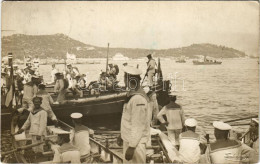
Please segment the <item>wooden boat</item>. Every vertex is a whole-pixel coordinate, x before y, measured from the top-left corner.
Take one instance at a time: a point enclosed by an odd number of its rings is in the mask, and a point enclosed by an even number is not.
[[[48,123],[47,130],[47,136],[45,136],[45,141],[41,142],[40,144],[44,144],[44,151],[40,157],[36,156],[32,151],[32,147],[39,145],[39,144],[31,144],[31,139],[28,134],[28,130],[21,134],[12,136],[12,142],[13,150],[6,152],[2,152],[2,161],[5,161],[5,157],[9,154],[14,154],[17,163],[51,163],[54,153],[51,149],[51,145],[57,140],[57,135],[55,131],[65,130],[63,131],[69,131],[73,128],[71,126],[62,121],[58,121],[60,122],[59,129]],[[91,159],[91,163],[123,163],[122,147],[115,146],[111,146],[110,142],[108,141],[111,135],[106,137],[102,136],[100,138],[105,138],[105,142],[97,141],[100,137],[94,135],[94,138],[90,138],[91,151],[90,155]],[[169,163],[171,159],[170,159],[164,146],[163,145],[164,141],[159,138],[157,134],[152,137],[152,145],[147,147],[147,161],[149,164],[152,160],[157,163],[162,163],[164,162]],[[15,133],[21,125],[21,120],[23,123],[23,119],[20,119],[18,115],[15,115],[12,120],[11,127],[11,133]],[[104,131],[100,132],[102,135],[109,134],[109,131]],[[119,135],[116,133],[116,137]],[[116,132],[111,132],[114,134]]]
[[[68,93],[68,99],[61,104],[53,104],[52,109],[56,116],[61,120],[67,123],[71,124],[70,114],[74,112],[79,112],[83,114],[85,119],[84,123],[93,129],[94,125],[101,127],[108,126],[112,129],[117,130],[119,129],[123,107],[124,102],[126,98],[127,91],[123,87],[119,87],[113,90],[102,92],[97,95],[91,95],[89,90],[84,90],[84,97],[76,99],[73,97],[71,93]],[[171,89],[170,81],[163,81],[162,76],[161,69],[160,71],[159,80],[156,85],[151,88],[157,93],[157,97],[158,103],[161,107],[169,103],[168,94]],[[10,113],[4,115],[1,111],[1,117],[6,117],[1,119],[6,121],[2,122],[7,126],[5,127],[10,127],[11,110]],[[54,89],[53,85],[51,85],[46,87],[46,91],[53,94]],[[52,94],[53,99],[56,100],[57,96],[58,95]],[[158,61],[158,68],[160,68],[160,61]],[[109,121],[112,119],[114,121]]]

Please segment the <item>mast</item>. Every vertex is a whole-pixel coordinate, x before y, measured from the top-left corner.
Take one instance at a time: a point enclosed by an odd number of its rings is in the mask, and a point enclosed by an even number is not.
[[[108,60],[109,48],[109,44],[108,42],[107,53],[106,66],[106,74],[108,71]]]

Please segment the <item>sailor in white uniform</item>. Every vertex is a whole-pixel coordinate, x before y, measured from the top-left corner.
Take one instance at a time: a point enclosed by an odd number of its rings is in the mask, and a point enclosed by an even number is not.
[[[140,79],[141,79],[140,75],[142,71],[134,67],[129,66],[125,66],[124,71],[126,74],[125,79],[128,85],[127,85],[130,90],[127,95],[127,98],[124,105],[121,123],[121,136],[123,140],[123,147],[124,163],[146,163],[146,144],[148,140],[150,132],[150,121],[148,118],[149,103],[148,105],[149,99],[144,91],[140,86]]]
[[[195,119],[191,118],[185,120],[185,124],[187,131],[180,134],[179,139],[180,145],[179,154],[180,152],[179,158],[182,160],[179,162],[188,163],[198,163],[200,158],[200,135],[196,133],[195,134],[196,125],[197,127],[197,122]]]
[[[89,158],[88,158],[90,154],[90,150],[91,148],[89,142],[89,137],[94,134],[94,131],[83,125],[82,124],[82,119],[83,115],[80,113],[72,113],[71,116],[74,126],[74,129],[71,136],[72,136],[71,139],[73,145],[79,149],[81,157],[85,159],[84,162],[87,162]]]
[[[81,163],[80,158],[80,153],[77,147],[73,146],[70,142],[70,132],[60,131],[62,132],[58,132],[58,145],[52,145],[51,148],[54,152],[54,157],[52,162],[55,163]]]

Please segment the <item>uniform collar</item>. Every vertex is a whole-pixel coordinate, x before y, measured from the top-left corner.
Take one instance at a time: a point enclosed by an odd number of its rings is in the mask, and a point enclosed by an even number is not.
[[[136,95],[140,95],[144,97],[148,102],[149,100],[149,98],[148,97],[142,88],[141,87],[137,90],[131,90],[127,93],[127,97],[130,99],[132,96]]]

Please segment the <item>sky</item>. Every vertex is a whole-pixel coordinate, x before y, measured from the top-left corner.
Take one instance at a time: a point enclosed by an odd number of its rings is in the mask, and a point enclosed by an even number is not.
[[[7,1],[2,3],[2,20],[1,24],[2,30],[2,36],[10,35],[15,33],[33,35],[49,35],[58,33],[62,33],[85,43],[97,46],[106,47],[109,41],[111,47],[162,49],[175,48],[194,44],[205,43],[209,43],[231,47],[245,52],[250,55],[257,55],[258,51],[259,29],[259,3],[255,1],[179,1],[172,2],[170,1],[145,1],[141,2],[135,1],[131,2],[115,1],[105,2],[87,1],[69,2],[64,1],[46,2],[41,1],[35,2],[31,1],[23,2],[18,2]]]

